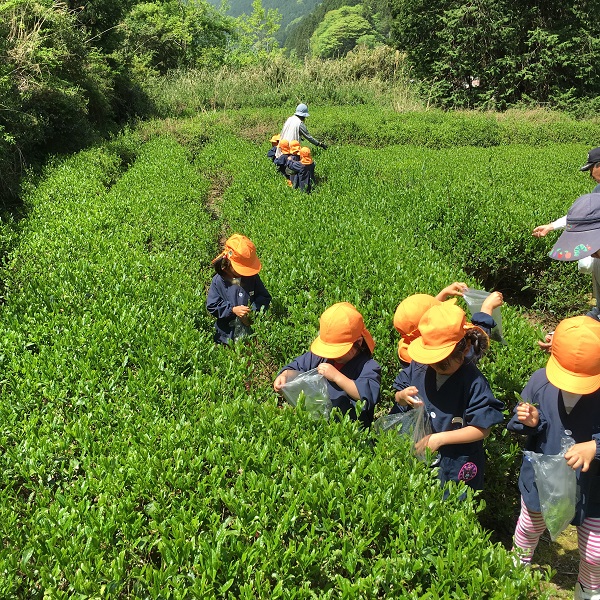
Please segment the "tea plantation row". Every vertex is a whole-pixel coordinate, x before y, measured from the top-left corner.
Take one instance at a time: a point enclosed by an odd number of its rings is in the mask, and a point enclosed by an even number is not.
[[[317,332],[319,313],[338,299],[355,303],[378,343],[374,357],[383,364],[384,408],[391,402],[391,381],[398,369],[390,317],[399,301],[414,291],[436,292],[454,279],[480,284],[470,260],[484,252],[490,279],[524,258],[547,270],[543,241],[529,237],[532,226],[560,215],[587,183],[575,169],[586,149],[582,144],[523,147],[425,149],[397,146],[378,149],[342,145],[316,154],[319,187],[311,196],[286,188],[264,156],[266,147],[246,141],[209,117],[172,126],[189,150],[165,137],[144,143],[129,137],[56,164],[26,197],[30,211],[4,271],[5,297],[0,328],[3,370],[0,439],[2,446],[2,533],[0,597],[186,598],[191,597],[293,597],[517,598],[540,597],[539,575],[514,568],[510,555],[481,529],[472,501],[446,500],[429,472],[393,435],[373,441],[352,423],[318,423],[276,401],[270,385],[278,367],[305,350]],[[263,265],[263,278],[275,299],[271,312],[255,323],[256,338],[230,349],[212,345],[212,322],[204,308],[211,258],[218,252],[218,236],[240,230],[256,242]],[[532,348],[540,332],[525,322],[517,305],[503,308],[507,347],[496,346],[482,366],[498,395],[507,402],[545,357]],[[500,435],[489,444],[489,487],[498,491],[514,473],[515,448]],[[210,181],[231,181],[220,200],[206,211]],[[539,164],[573,175],[551,182]]]

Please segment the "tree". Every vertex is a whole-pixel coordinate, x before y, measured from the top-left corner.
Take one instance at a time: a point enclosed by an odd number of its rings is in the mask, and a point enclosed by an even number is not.
[[[442,0],[433,4],[424,0],[389,0],[392,17],[392,36],[396,46],[406,52],[415,74],[427,88],[429,95],[445,106],[485,106],[502,108],[521,101],[556,102],[576,98],[595,97],[600,91],[600,79],[597,75],[600,58],[600,42],[590,16],[598,4],[589,0],[550,0],[533,2],[526,0],[471,0],[466,3],[459,0]]]
[[[171,0],[164,2],[148,2],[136,4],[125,17],[121,26],[124,37],[120,53],[125,63],[135,64],[137,69],[154,71],[162,75],[171,69],[190,68],[205,66],[208,57],[212,61],[215,51],[220,51],[223,56],[232,27],[230,20],[221,16],[203,0],[195,0],[191,2],[181,2],[177,0]]]
[[[345,55],[358,44],[364,44],[373,47],[379,39],[369,22],[362,15],[362,6],[343,6],[336,10],[329,11],[322,22],[317,28],[310,39],[311,55],[322,58],[333,58]]]
[[[251,15],[242,15],[236,19],[236,35],[231,39],[230,50],[228,61],[239,65],[253,63],[280,54],[280,48],[275,36],[280,27],[281,15],[277,9],[264,10],[261,0],[253,0],[252,5],[253,9]]]

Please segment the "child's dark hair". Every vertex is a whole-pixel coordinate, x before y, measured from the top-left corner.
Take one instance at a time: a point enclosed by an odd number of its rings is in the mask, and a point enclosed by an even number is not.
[[[473,349],[473,359],[479,360],[489,348],[489,337],[481,329],[474,327],[467,330],[463,339],[458,342],[450,355],[438,363],[439,367],[443,369],[448,368],[452,362],[454,362],[462,356],[469,343]]]
[[[223,274],[231,265],[230,261],[225,254],[221,254],[211,262],[217,274],[223,275]]]
[[[353,343],[353,347],[357,349],[359,353],[364,353],[368,355],[370,357],[372,357],[372,353],[369,347],[364,338],[364,337],[360,336],[362,337],[360,338]]]

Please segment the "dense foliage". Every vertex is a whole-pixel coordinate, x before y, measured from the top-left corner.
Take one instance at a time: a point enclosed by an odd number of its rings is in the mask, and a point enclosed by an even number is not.
[[[543,2],[478,0],[472,3],[464,3],[457,0],[446,0],[434,4],[421,0],[389,0],[393,19],[392,34],[398,47],[407,53],[416,77],[423,80],[424,91],[435,101],[446,106],[505,108],[519,102],[551,103],[565,107],[586,99],[596,99],[600,90],[598,67],[600,60],[600,39],[589,14],[598,6],[587,0],[554,1]]]
[[[379,153],[353,148],[319,154],[322,190],[306,196],[284,187],[258,146],[230,133],[224,114],[183,124],[176,130],[189,151],[170,139],[125,138],[54,164],[26,197],[31,211],[5,270],[6,298],[0,322],[3,376],[0,394],[2,461],[2,533],[0,594],[4,597],[206,597],[289,598],[396,597],[515,598],[541,597],[538,574],[515,568],[509,554],[483,531],[477,520],[478,502],[459,500],[457,490],[445,501],[429,470],[393,435],[375,440],[348,421],[318,422],[276,401],[270,386],[280,364],[302,351],[317,332],[319,312],[333,300],[345,298],[360,307],[379,344],[375,357],[384,364],[386,387],[397,366],[390,319],[396,302],[410,289],[434,289],[465,272],[421,243],[416,254],[411,235],[405,235],[387,216],[408,200],[402,191],[388,203],[383,178],[368,196],[361,193],[380,170]],[[204,307],[210,259],[218,250],[218,236],[236,229],[255,239],[264,265],[264,279],[275,298],[273,310],[255,324],[256,338],[231,348],[216,348],[212,341],[212,322]],[[501,392],[503,374],[521,382],[532,362],[523,342],[533,343],[534,331],[508,306],[505,334],[521,362],[499,348],[494,386]],[[205,177],[230,184],[217,205]],[[393,163],[411,166],[416,157],[397,148]],[[348,177],[344,169],[360,160],[365,167],[360,177]],[[320,228],[313,227],[318,210]]]

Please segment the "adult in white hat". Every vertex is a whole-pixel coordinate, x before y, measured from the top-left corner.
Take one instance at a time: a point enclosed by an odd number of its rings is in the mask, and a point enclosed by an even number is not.
[[[291,141],[295,140],[300,141],[302,138],[315,145],[324,149],[327,147],[325,143],[319,141],[310,135],[304,122],[305,118],[309,116],[308,107],[305,103],[301,103],[297,105],[294,115],[288,118],[284,124],[280,134],[280,139]],[[281,154],[281,151],[278,147],[274,157],[278,158]]]

